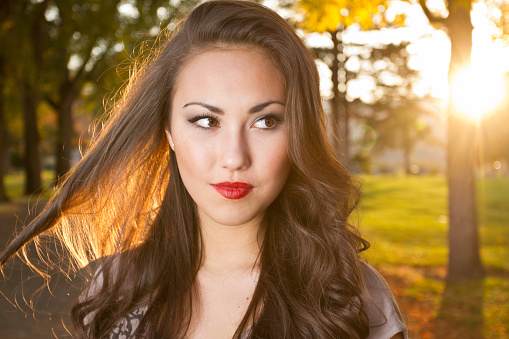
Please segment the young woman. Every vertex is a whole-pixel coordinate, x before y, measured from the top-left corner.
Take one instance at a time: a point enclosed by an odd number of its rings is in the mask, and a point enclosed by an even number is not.
[[[134,73],[123,100],[114,107],[111,117],[84,157],[71,172],[46,210],[12,242],[0,258],[2,265],[30,240],[40,241],[40,233],[52,231],[64,245],[77,268],[96,262],[94,277],[71,312],[77,338],[381,338],[405,338],[406,329],[389,288],[379,274],[357,256],[369,245],[347,221],[356,204],[358,193],[353,179],[339,161],[328,139],[319,90],[319,80],[313,57],[292,28],[274,12],[258,4],[241,1],[208,1],[196,8],[173,37],[167,41],[144,68]]]

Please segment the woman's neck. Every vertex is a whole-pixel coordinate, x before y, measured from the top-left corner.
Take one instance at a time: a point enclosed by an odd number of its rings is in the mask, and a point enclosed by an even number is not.
[[[261,216],[258,220],[253,220],[248,223],[237,226],[227,226],[219,224],[210,219],[205,216],[200,216],[202,240],[204,245],[202,263],[200,269],[201,273],[217,275],[233,274],[236,272],[240,272],[257,268],[257,262],[260,252],[263,237],[262,220]]]

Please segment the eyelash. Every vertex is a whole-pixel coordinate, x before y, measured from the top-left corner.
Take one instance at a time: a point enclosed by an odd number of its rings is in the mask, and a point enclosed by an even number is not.
[[[189,122],[193,124],[198,128],[204,130],[209,130],[215,127],[204,127],[197,124],[195,123],[198,121],[202,119],[212,119],[219,123],[219,119],[216,116],[212,115],[204,114],[200,114],[188,120]],[[276,125],[280,124],[282,121],[277,115],[273,114],[268,114],[261,117],[255,121],[252,125],[256,124],[259,121],[266,119],[272,119],[274,120]],[[259,128],[262,130],[266,130],[264,131],[270,130],[275,128],[275,126],[271,127],[265,128]]]
[[[204,127],[197,124],[195,123],[198,121],[202,119],[213,119],[218,122],[219,122],[219,119],[216,117],[212,115],[202,114],[200,114],[188,120],[189,122],[193,124],[198,128],[204,130],[208,130],[214,127]]]

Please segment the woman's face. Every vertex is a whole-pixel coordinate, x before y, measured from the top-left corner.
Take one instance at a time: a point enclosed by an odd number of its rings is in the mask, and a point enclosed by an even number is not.
[[[283,76],[266,53],[253,49],[237,49],[233,50],[213,50],[202,53],[183,66],[178,77],[172,104],[170,142],[173,146],[182,180],[189,193],[196,203],[201,222],[210,221],[223,225],[234,226],[261,221],[266,209],[275,199],[286,182],[290,168],[290,163],[287,153],[285,110],[285,93]]]

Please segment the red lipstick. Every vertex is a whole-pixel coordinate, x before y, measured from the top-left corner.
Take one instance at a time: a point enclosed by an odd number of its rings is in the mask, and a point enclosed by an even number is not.
[[[247,195],[253,190],[253,186],[249,184],[240,182],[224,182],[220,183],[212,184],[212,185],[216,190],[221,195],[228,199],[241,199]]]

